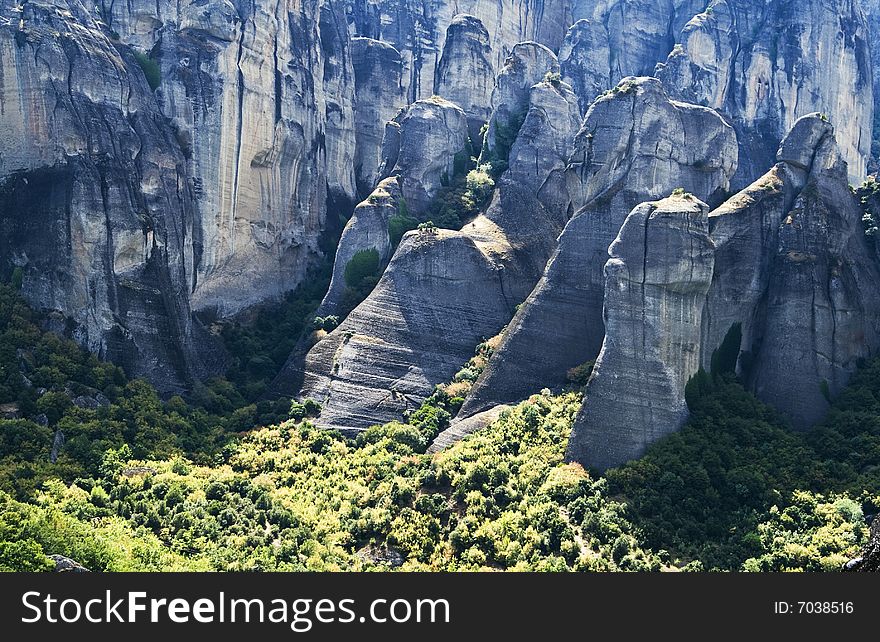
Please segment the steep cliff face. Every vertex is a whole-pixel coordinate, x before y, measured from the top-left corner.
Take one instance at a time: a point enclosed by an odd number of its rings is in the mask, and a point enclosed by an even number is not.
[[[433,89],[447,31],[456,15],[463,13],[476,17],[488,31],[491,54],[488,59],[494,69],[500,69],[514,44],[526,41],[536,41],[556,50],[560,45],[570,21],[571,9],[568,1],[548,0],[345,0],[351,34],[387,41],[401,52],[405,68],[404,81],[410,102],[429,97]]]
[[[734,131],[711,109],[670,101],[657,79],[629,78],[591,107],[575,140],[575,149],[567,166],[568,194],[573,206],[579,208],[559,238],[559,244],[538,283],[505,332],[505,338],[459,413],[463,418],[499,403],[515,402],[543,387],[564,384],[567,370],[597,356],[604,336],[602,316],[604,282],[603,267],[607,258],[607,250],[629,212],[640,202],[665,196],[679,186],[703,199],[717,201],[735,170],[737,154]]]
[[[500,68],[491,97],[491,113],[488,130],[485,138],[482,162],[488,162],[490,153],[496,159],[500,156],[505,156],[511,144],[516,137],[524,119],[528,106],[531,87],[541,81],[547,73],[559,73],[559,65],[555,54],[545,46],[533,42],[517,43]]]
[[[573,22],[558,53],[563,74],[580,98],[582,110],[586,111],[595,98],[627,76],[652,76],[656,64],[663,61],[671,51],[682,28],[693,15],[705,8],[706,0],[627,1],[623,0],[573,0],[571,14]]]
[[[163,111],[188,149],[188,164],[201,220],[192,296],[193,306],[226,315],[295,287],[319,251],[317,243],[329,210],[337,210],[355,198],[354,78],[344,17],[334,4],[308,0],[286,7],[260,3],[208,5],[181,4],[177,15],[161,16],[162,25],[153,54],[161,65],[160,99]],[[107,21],[125,39],[129,18]]]
[[[465,14],[455,16],[447,30],[441,58],[437,67],[433,93],[461,106],[468,118],[470,136],[473,141],[479,141],[480,128],[488,121],[491,110],[490,101],[495,81],[495,74],[491,59],[492,55],[489,34],[478,18]]]
[[[870,151],[873,116],[872,69],[866,20],[857,0],[758,3],[751,0],[713,0],[705,12],[694,17],[682,31],[678,44],[658,73],[671,95],[679,99],[709,106],[726,114],[736,123],[743,160],[734,184],[740,186],[751,182],[772,164],[777,144],[800,117],[819,110],[838,124],[837,137],[843,157],[848,163],[851,182],[858,183],[864,177]]]
[[[605,265],[605,338],[585,394],[585,403],[575,422],[566,453],[567,458],[601,470],[641,456],[648,445],[679,428],[688,415],[684,395],[685,384],[700,368],[700,341],[702,309],[712,277],[715,247],[709,237],[708,206],[693,197],[678,196],[637,206],[629,215],[608,251],[610,257]]]
[[[3,2],[2,16],[17,16],[0,24],[0,268],[7,275],[15,266],[23,272],[23,293],[35,307],[62,311],[72,320],[72,335],[94,351],[125,366],[132,375],[149,377],[165,392],[179,392],[194,378],[205,376],[223,363],[220,349],[192,319],[188,297],[193,279],[194,247],[199,241],[199,222],[193,191],[187,179],[185,156],[159,108],[135,60],[128,48],[111,43],[85,6],[79,3]]]
[[[880,123],[877,118],[880,114],[880,77],[877,73],[880,68],[880,0],[862,0],[861,5],[866,18],[868,40],[872,66],[873,78],[874,117],[872,125],[871,159],[869,159],[867,169],[868,173],[876,173],[880,167]]]
[[[497,333],[513,314],[515,306],[531,289],[564,221],[565,210],[558,207],[563,172],[579,120],[576,98],[566,85],[547,82],[532,87],[522,127],[509,155],[510,168],[499,180],[499,188],[488,210],[458,232],[447,230],[408,232],[375,289],[336,330],[319,342],[306,357],[303,396],[313,397],[323,405],[319,424],[351,430],[360,430],[378,422],[399,418],[402,411],[418,406],[437,384],[451,379],[480,341]]]
[[[716,272],[706,306],[703,358],[707,365],[734,323],[741,331],[739,370],[759,397],[785,413],[796,428],[807,428],[823,417],[829,402],[846,383],[859,358],[867,357],[880,341],[880,293],[876,261],[864,235],[859,203],[848,187],[846,166],[838,151],[832,126],[817,115],[800,118],[779,149],[777,165],[756,183],[710,214],[711,235],[717,245]]]
[[[634,209],[609,251],[612,256],[606,265],[605,316],[606,336],[569,443],[567,458],[604,470],[641,455],[647,445],[680,427],[687,415],[684,393],[686,383],[701,364],[716,372],[735,368],[757,396],[784,413],[796,428],[805,429],[820,420],[858,362],[880,344],[880,273],[863,231],[857,199],[849,190],[846,166],[837,147],[832,126],[817,113],[799,119],[778,150],[778,164],[760,180],[706,216],[706,207],[695,202],[689,216],[681,203],[646,204]]]
[[[355,116],[356,146],[354,163],[358,193],[362,198],[367,196],[377,184],[379,177],[379,168],[382,158],[382,145],[386,122],[392,120],[406,104],[406,100],[402,80],[402,65],[399,52],[391,45],[367,38],[353,38],[351,42],[351,52],[355,83]]]
[[[431,99],[414,103],[397,117],[389,130],[389,140],[384,141],[387,165],[393,164],[392,175],[382,180],[366,199],[358,205],[343,231],[336,253],[331,284],[316,314],[323,316],[343,313],[341,306],[346,288],[345,275],[346,267],[358,251],[378,251],[381,266],[386,266],[393,250],[389,223],[395,215],[406,216],[423,212],[444,179],[454,173],[456,155],[468,154],[468,124],[464,113],[459,107],[445,100]]]
[[[7,132],[0,157],[0,176],[17,178],[6,184],[4,216],[10,241],[0,259],[6,272],[14,262],[25,270],[25,294],[37,305],[59,309],[77,323],[76,334],[86,345],[126,365],[132,374],[146,374],[161,388],[179,389],[187,380],[218,371],[219,365],[192,324],[190,310],[229,314],[294,288],[319,253],[318,240],[326,226],[349,208],[355,193],[354,77],[345,18],[337,4],[312,0],[281,7],[257,3],[143,2],[103,5],[95,12],[79,2],[4,4],[11,19],[0,25],[7,44],[3,78],[4,106],[0,127]],[[46,234],[32,235],[38,217],[42,229],[56,229],[62,252],[52,253]]]

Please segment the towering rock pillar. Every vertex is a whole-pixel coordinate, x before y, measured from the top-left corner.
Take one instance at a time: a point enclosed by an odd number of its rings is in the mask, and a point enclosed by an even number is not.
[[[605,339],[586,392],[585,403],[575,423],[567,451],[567,458],[602,470],[640,456],[649,444],[680,427],[687,415],[684,391],[686,382],[700,367],[700,335],[702,310],[713,272],[714,248],[708,233],[708,206],[689,194],[640,205],[630,213],[609,250],[610,257],[605,266]]]
[[[490,102],[494,85],[495,75],[491,59],[492,54],[489,33],[478,18],[467,14],[456,15],[447,30],[443,53],[436,70],[434,93],[460,106],[467,115],[471,140],[478,144],[480,129],[488,120],[491,110]]]

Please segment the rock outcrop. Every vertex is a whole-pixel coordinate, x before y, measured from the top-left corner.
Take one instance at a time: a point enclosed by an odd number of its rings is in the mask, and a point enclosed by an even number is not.
[[[355,193],[354,81],[346,22],[339,5],[313,0],[287,7],[263,4],[141,2],[104,5],[97,11],[77,0],[39,1],[22,4],[2,2],[2,95],[0,157],[3,233],[0,273],[20,267],[24,275],[23,293],[35,307],[59,310],[73,321],[73,335],[92,350],[125,366],[131,376],[147,376],[164,391],[181,391],[192,380],[222,371],[222,355],[192,318],[191,311],[226,315],[294,288],[321,252],[318,242],[322,232],[351,207]]]
[[[733,185],[737,188],[750,183],[771,165],[779,142],[801,116],[819,111],[838,124],[837,137],[843,158],[848,162],[851,182],[862,182],[870,152],[873,117],[872,70],[866,21],[858,0],[812,0],[805,2],[756,2],[752,0],[712,0],[705,12],[697,15],[687,24],[667,61],[656,71],[673,97],[711,107],[728,115],[736,123],[742,161]]]
[[[640,456],[648,445],[679,428],[688,416],[684,394],[685,384],[700,368],[701,320],[705,298],[711,282],[714,262],[714,246],[709,237],[708,206],[693,197],[681,195],[637,206],[629,215],[608,251],[610,257],[605,265],[605,338],[585,393],[585,403],[574,424],[566,455],[567,459],[602,470]]]
[[[716,372],[735,368],[757,396],[786,415],[795,428],[804,429],[819,421],[858,363],[880,345],[880,272],[863,232],[858,201],[848,187],[846,163],[841,158],[831,125],[817,113],[800,118],[777,150],[778,163],[763,178],[709,214],[696,201],[690,215],[676,200],[643,205],[633,211],[610,250],[611,258],[606,265],[605,316],[606,336],[571,437],[566,457],[603,470],[640,456],[649,444],[680,427],[688,414],[684,398],[685,384],[701,365]]]
[[[402,65],[399,52],[389,44],[366,38],[352,38],[351,43],[351,53],[355,84],[355,125],[356,129],[355,174],[359,194],[363,199],[375,188],[379,179],[379,168],[382,158],[382,145],[386,122],[392,120],[406,104],[405,92],[402,83]]]
[[[463,109],[468,119],[470,137],[473,142],[480,141],[480,129],[488,121],[491,111],[490,101],[495,81],[495,74],[491,59],[491,47],[488,32],[478,18],[465,14],[460,14],[454,17],[447,30],[442,56],[437,66],[434,87],[434,93],[454,103]]]
[[[675,44],[677,35],[692,16],[704,8],[707,0],[642,1],[620,0],[573,0],[571,16],[574,23],[570,28],[559,50],[559,57],[563,75],[579,96],[581,107],[584,113],[599,94],[615,86],[626,76],[652,76],[656,64],[666,59]]]
[[[426,210],[437,191],[456,174],[456,162],[463,166],[470,158],[467,117],[460,107],[442,98],[434,96],[414,103],[398,115],[391,126],[387,129],[388,137],[383,143],[383,168],[387,175],[397,176],[408,208],[416,214]]]
[[[559,65],[555,54],[545,46],[532,42],[515,44],[499,71],[491,97],[492,111],[484,144],[481,162],[498,161],[506,162],[509,149],[519,131],[528,109],[530,91],[532,87],[543,79],[547,73],[559,73]]]
[[[345,19],[338,4],[307,0],[292,7],[256,2],[237,8],[231,4],[182,4],[176,17],[165,18],[153,55],[161,67],[160,97],[163,111],[188,149],[188,166],[201,218],[192,291],[193,308],[227,315],[294,288],[320,253],[318,241],[322,231],[355,203],[354,78]],[[125,40],[128,20],[108,22]]]
[[[837,148],[834,128],[817,113],[799,119],[780,147],[777,165],[761,179],[710,214],[711,235],[717,247],[715,274],[707,303],[704,327],[703,362],[709,369],[712,355],[735,324],[741,336],[739,370],[756,395],[788,416],[796,428],[807,428],[822,418],[835,394],[845,385],[858,360],[870,355],[880,344],[880,273],[872,250],[865,237],[858,200],[849,190],[846,165]]]
[[[474,345],[500,331],[537,279],[565,219],[565,209],[559,206],[560,189],[564,191],[563,171],[579,121],[576,97],[564,83],[539,83],[530,90],[527,114],[509,156],[509,169],[499,180],[498,190],[487,211],[460,230],[415,231],[407,233],[374,291],[339,327],[313,347],[306,359],[302,396],[314,398],[323,406],[318,424],[353,431],[401,417],[401,412],[418,406],[433,390],[435,385],[449,380],[473,353]]]
[[[189,296],[194,282],[195,246],[201,241],[196,197],[187,177],[186,158],[128,47],[112,44],[85,6],[77,2],[29,2],[22,6],[3,1],[2,16],[15,16],[15,21],[0,22],[0,270],[7,275],[15,267],[22,273],[22,292],[35,308],[60,310],[69,318],[73,336],[88,348],[124,366],[130,375],[150,377],[163,392],[179,392],[193,379],[205,376],[222,366],[222,352],[192,317]]]
[[[597,356],[604,336],[602,313],[604,293],[603,267],[607,259],[607,250],[629,212],[639,203],[662,197],[679,188],[710,202],[718,202],[736,168],[737,149],[734,131],[711,109],[671,101],[656,78],[628,78],[592,106],[575,141],[575,150],[568,165],[569,196],[574,206],[580,208],[567,224],[539,282],[508,327],[502,343],[460,411],[461,419],[498,404],[516,402],[544,387],[564,384],[567,370]]]
[[[569,0],[345,0],[351,33],[388,42],[400,51],[404,66],[404,82],[410,102],[429,97],[434,89],[438,63],[441,59],[447,30],[457,15],[463,13],[475,16],[487,29],[491,54],[488,59],[494,69],[499,70],[515,44],[526,41],[535,41],[557,51],[570,21],[571,9]]]

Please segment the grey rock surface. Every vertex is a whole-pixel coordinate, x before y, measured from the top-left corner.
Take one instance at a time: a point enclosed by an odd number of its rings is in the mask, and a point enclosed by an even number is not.
[[[630,213],[608,251],[610,257],[605,265],[605,338],[586,390],[584,404],[575,422],[566,452],[567,459],[601,471],[641,456],[648,445],[681,427],[688,415],[684,394],[685,384],[700,368],[701,320],[704,301],[712,279],[715,247],[709,237],[708,206],[691,196],[676,196],[659,201],[639,205]]]
[[[756,2],[752,0],[712,0],[705,12],[695,16],[685,27],[674,50],[657,72],[673,97],[709,106],[727,114],[736,123],[743,159],[733,186],[742,187],[761,175],[772,164],[777,145],[800,117],[813,112],[823,112],[838,125],[836,133],[842,156],[848,163],[851,182],[858,183],[864,176],[870,151],[873,120],[872,70],[867,23],[858,0],[809,0],[802,2]]]
[[[149,377],[162,392],[175,392],[222,367],[223,355],[215,341],[192,319],[190,295],[194,281],[194,249],[199,233],[199,216],[194,192],[188,180],[185,156],[129,48],[111,42],[86,6],[78,2],[31,2],[17,9],[14,2],[0,2],[2,16],[16,15],[15,21],[0,23],[0,224],[0,270],[22,269],[24,295],[35,308],[61,311],[61,331],[73,327],[73,336],[89,349],[124,366],[130,375]]]
[[[558,48],[570,23],[571,9],[570,0],[345,0],[351,34],[387,41],[400,51],[404,66],[404,81],[409,102],[429,97],[434,89],[437,67],[441,59],[447,31],[456,16],[463,13],[476,17],[487,29],[491,51],[489,59],[494,69],[499,70],[515,44],[526,41],[534,41],[545,45],[554,51]]]
[[[399,137],[392,131],[391,137],[399,139],[399,145],[394,154],[395,162],[389,174],[398,178],[403,196],[406,200],[408,209],[415,213],[424,212],[442,185],[454,176],[457,156],[465,161],[470,158],[467,117],[460,107],[445,99],[436,96],[413,103],[394,119],[399,125]]]
[[[477,17],[466,14],[455,15],[447,30],[441,58],[437,66],[434,87],[434,93],[454,103],[463,109],[468,119],[470,138],[479,146],[481,128],[488,121],[491,111],[490,101],[495,82],[495,73],[491,58],[492,54],[489,33]]]
[[[538,83],[529,92],[527,114],[509,155],[510,168],[499,180],[498,190],[486,211],[458,232],[447,230],[408,232],[374,291],[336,329],[312,348],[305,360],[305,374],[301,396],[314,398],[324,406],[317,423],[353,431],[401,417],[402,411],[417,407],[439,383],[448,382],[468,359],[479,342],[496,334],[512,316],[515,308],[533,286],[565,220],[563,171],[579,121],[576,97],[565,84]]]
[[[513,142],[528,110],[531,87],[542,81],[546,73],[559,73],[559,65],[555,54],[545,46],[534,42],[523,42],[515,45],[499,70],[491,97],[491,106],[492,110],[481,160],[485,162],[487,153],[495,151],[495,156],[504,155],[508,146]]]
[[[664,197],[678,187],[705,200],[718,202],[736,168],[737,151],[734,132],[715,111],[670,100],[657,79],[633,78],[623,80],[616,90],[593,104],[575,140],[575,150],[567,166],[568,192],[573,207],[580,207],[559,238],[559,243],[538,283],[507,328],[504,339],[459,413],[461,419],[500,403],[514,403],[547,386],[553,387],[564,384],[567,370],[597,356],[603,340],[604,267],[608,248],[631,209],[643,201]]]
[[[873,251],[865,237],[858,200],[849,190],[846,165],[840,155],[832,125],[815,113],[799,119],[778,150],[779,163],[761,179],[710,214],[711,235],[717,246],[716,272],[707,302],[703,355],[705,365],[735,322],[740,324],[742,337],[739,369],[758,397],[782,411],[796,428],[806,429],[823,417],[832,398],[845,386],[859,359],[869,356],[880,343],[880,276]]]
[[[382,146],[386,123],[394,118],[406,104],[405,91],[402,82],[402,65],[399,52],[389,44],[367,38],[356,37],[351,39],[351,53],[355,85],[355,101],[354,106],[356,145],[354,163],[358,194],[364,199],[376,186],[379,179],[379,168],[382,158]]]
[[[393,251],[389,228],[389,220],[396,215],[422,214],[444,181],[454,174],[457,159],[469,154],[468,121],[463,111],[456,105],[443,99],[434,98],[414,103],[401,112],[387,129],[389,138],[382,144],[387,154],[387,165],[394,163],[389,177],[383,179],[365,200],[356,207],[341,236],[336,253],[331,284],[316,314],[320,316],[345,313],[341,306],[346,288],[344,275],[346,266],[359,250],[376,250],[379,254],[382,269],[387,264]]]

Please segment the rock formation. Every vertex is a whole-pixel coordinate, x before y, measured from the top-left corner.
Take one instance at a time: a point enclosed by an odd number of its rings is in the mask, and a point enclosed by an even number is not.
[[[344,16],[335,4],[309,0],[288,9],[283,5],[252,3],[237,9],[232,4],[182,4],[176,18],[166,19],[154,55],[161,66],[161,108],[188,149],[188,165],[201,218],[192,295],[193,307],[226,315],[294,288],[319,254],[318,240],[324,228],[352,205],[355,197],[354,77]],[[125,40],[125,22],[107,22]]]
[[[658,73],[671,95],[679,99],[709,106],[727,114],[736,123],[742,161],[733,186],[740,187],[757,178],[772,164],[777,144],[801,116],[819,111],[838,124],[837,137],[843,157],[848,163],[852,183],[862,182],[870,150],[873,116],[872,71],[866,22],[858,0],[812,0],[805,2],[756,2],[752,0],[712,0],[705,12],[694,17],[682,31],[678,44]]]
[[[650,443],[679,428],[686,418],[685,385],[701,364],[712,371],[736,368],[758,397],[786,414],[795,428],[805,429],[820,420],[860,360],[880,344],[880,272],[863,232],[858,202],[847,183],[847,168],[837,147],[832,126],[817,113],[800,118],[777,150],[778,163],[764,177],[708,215],[708,236],[704,207],[700,204],[699,215],[683,217],[681,203],[646,204],[634,209],[610,250],[611,258],[606,265],[605,316],[606,336],[566,453],[569,458],[603,470],[641,455]],[[722,345],[729,342],[723,360],[715,360]]]
[[[480,341],[497,333],[535,282],[565,219],[565,209],[559,207],[559,192],[564,186],[562,174],[579,121],[576,97],[565,84],[548,82],[535,85],[529,92],[527,114],[509,156],[510,169],[499,179],[499,190],[486,212],[458,232],[449,230],[417,231],[407,233],[374,291],[333,332],[319,342],[306,357],[302,396],[314,398],[324,406],[318,424],[358,431],[376,423],[400,418],[402,411],[419,406],[437,384],[450,380]]]
[[[22,273],[22,292],[36,308],[61,310],[70,318],[72,335],[88,348],[124,366],[132,376],[150,376],[164,392],[180,391],[192,380],[214,371],[222,364],[221,350],[192,317],[188,297],[194,283],[194,248],[201,239],[195,195],[187,179],[186,159],[129,49],[110,42],[86,8],[79,3],[27,3],[14,12],[14,3],[2,2],[2,16],[16,15],[15,22],[0,23],[0,244],[0,269],[6,276],[15,267]]]
[[[355,174],[359,195],[364,198],[376,187],[379,177],[379,168],[382,158],[382,145],[386,122],[393,119],[406,104],[406,100],[402,80],[402,65],[399,52],[391,45],[367,38],[352,38],[351,43],[351,53],[355,84],[355,125],[356,129]]]
[[[714,247],[709,237],[708,206],[691,196],[681,195],[637,206],[629,215],[608,251],[610,257],[605,265],[605,338],[586,391],[584,405],[575,422],[566,453],[567,458],[602,470],[640,456],[648,445],[679,428],[687,417],[687,406],[684,397],[685,384],[700,368],[700,339],[702,310],[713,273]]]
[[[679,187],[705,200],[717,202],[735,171],[737,154],[734,131],[711,109],[671,101],[656,78],[628,78],[591,107],[575,140],[575,149],[567,168],[570,201],[580,208],[564,229],[557,248],[538,283],[505,332],[505,337],[459,414],[462,419],[500,403],[515,403],[543,387],[564,384],[567,370],[597,356],[604,336],[602,317],[604,282],[603,267],[607,258],[607,250],[629,212],[641,202],[662,197]]]
[[[488,32],[478,18],[465,14],[455,16],[447,30],[443,53],[436,70],[434,93],[454,103],[463,109],[468,119],[471,141],[480,141],[480,129],[487,122],[491,112],[490,100],[495,82],[495,74],[491,60],[491,49]]]
[[[393,216],[404,213],[422,214],[444,180],[455,173],[456,158],[469,157],[469,151],[467,119],[460,108],[445,100],[434,98],[414,103],[397,117],[388,129],[390,139],[383,142],[387,164],[393,164],[391,175],[383,180],[367,198],[356,207],[341,236],[336,255],[331,285],[317,313],[320,316],[343,313],[340,307],[346,285],[344,275],[347,264],[358,251],[375,249],[379,253],[382,266],[386,265],[394,249],[391,242],[389,223]]]
[[[392,168],[382,176],[390,175],[397,176],[408,208],[417,214],[425,211],[433,198],[444,183],[450,180],[456,172],[456,162],[463,166],[470,157],[467,117],[460,107],[437,96],[415,102],[395,118],[393,123],[399,128],[399,132],[393,132],[383,144],[383,169]]]
[[[526,42],[516,44],[500,69],[491,98],[492,111],[484,144],[485,148],[481,162],[488,162],[492,160],[506,162],[506,155],[518,132],[528,108],[530,89],[542,80],[547,73],[559,73],[559,65],[555,55],[546,47],[537,43]]]
[[[494,69],[500,69],[515,43],[534,41],[545,45],[554,50],[558,49],[570,21],[571,8],[568,0],[345,0],[351,33],[388,42],[400,51],[404,66],[404,82],[410,102],[429,97],[434,90],[434,83],[448,28],[458,14],[471,14],[484,25],[488,33],[491,53],[488,59]]]
[[[147,376],[164,391],[179,391],[195,379],[222,371],[223,358],[191,316],[191,310],[226,315],[294,288],[321,252],[317,240],[354,198],[354,80],[345,19],[336,5],[313,0],[288,8],[253,3],[238,9],[229,3],[134,2],[102,6],[101,21],[80,0],[38,1],[20,7],[11,1],[2,3],[4,21],[0,26],[3,54],[0,166],[4,234],[0,254],[0,274],[20,267],[24,276],[23,294],[38,308],[58,309],[72,320],[73,335],[90,349],[125,366],[132,376]]]
[[[652,76],[656,64],[665,60],[684,24],[696,13],[704,8],[706,0],[679,0],[663,2],[612,0],[573,0],[572,5],[572,24],[559,51],[559,58],[563,74],[580,98],[582,110],[586,111],[589,106],[600,93],[617,85],[619,81],[628,76]]]
[[[845,385],[858,360],[869,355],[880,342],[880,275],[874,255],[865,238],[858,199],[849,191],[846,166],[837,148],[833,127],[816,113],[799,119],[780,147],[777,164],[761,179],[710,214],[711,235],[716,244],[716,272],[708,299],[704,328],[703,362],[709,369],[712,355],[731,328],[738,323],[742,339],[739,369],[758,397],[784,412],[797,428],[808,428],[823,416],[831,399]]]

